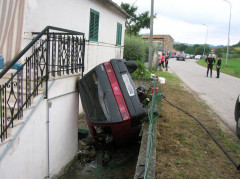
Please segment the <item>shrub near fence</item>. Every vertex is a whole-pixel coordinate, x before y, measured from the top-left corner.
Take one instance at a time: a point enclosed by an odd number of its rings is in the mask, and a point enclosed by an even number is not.
[[[135,36],[131,36],[127,35],[125,36],[124,51],[124,59],[129,60],[135,60],[133,61],[139,60],[143,62],[146,61],[146,60],[148,56],[148,47],[147,43],[143,40],[142,41],[141,37]]]

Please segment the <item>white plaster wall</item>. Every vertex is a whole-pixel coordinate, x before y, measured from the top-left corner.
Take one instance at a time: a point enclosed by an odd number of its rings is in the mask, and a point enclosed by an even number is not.
[[[86,71],[89,71],[92,67],[92,66],[111,59],[112,58],[123,58],[123,53],[118,53],[124,48],[120,46],[115,46],[116,42],[117,23],[122,23],[122,46],[123,46],[124,42],[125,23],[126,17],[115,10],[109,4],[104,1],[96,0],[27,0],[27,4],[25,20],[25,38],[30,38],[29,35],[32,32],[38,32],[45,28],[48,25],[77,31],[85,33],[85,36],[88,41],[89,28],[89,24],[90,8],[91,8],[99,12],[99,35],[98,42],[94,42],[86,43],[86,54],[88,49],[88,55],[85,56],[86,67]],[[24,46],[31,41],[26,39],[25,39]]]
[[[78,146],[78,116],[79,116],[78,112],[79,104],[78,97],[78,93],[72,93],[72,94],[51,100],[52,106],[49,110],[50,122],[50,170],[51,176],[59,173],[63,166],[64,166],[77,154]]]
[[[49,91],[49,100],[44,99],[28,121],[19,135],[10,147],[9,149],[0,162],[0,178],[5,179],[29,179],[27,178],[35,179],[47,177],[47,171],[48,167],[47,163],[47,155],[49,151],[50,161],[49,160],[50,177],[58,173],[68,162],[72,160],[77,153],[78,145],[78,128],[79,102],[79,95],[76,88],[76,83],[79,77],[77,76],[56,80],[55,82]],[[49,150],[47,146],[47,119],[49,113],[49,139],[50,141]],[[52,102],[52,107],[48,110],[47,103]]]
[[[0,162],[0,178],[6,179],[15,178],[21,179],[30,178],[37,178],[40,176],[46,176],[46,158],[47,154],[46,149],[47,149],[46,144],[46,101],[43,101],[38,109],[41,113],[37,112],[33,115],[32,119],[26,124],[24,128],[20,134],[13,143],[13,144],[8,151],[4,157]]]

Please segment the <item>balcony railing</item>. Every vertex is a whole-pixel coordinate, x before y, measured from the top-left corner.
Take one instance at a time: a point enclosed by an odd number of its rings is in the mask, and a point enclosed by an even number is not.
[[[15,120],[23,117],[23,110],[31,106],[33,97],[37,96],[40,91],[45,91],[45,98],[48,98],[48,81],[50,77],[54,77],[79,73],[83,75],[84,69],[84,63],[85,41],[84,33],[69,30],[55,27],[48,26],[39,33],[33,33],[34,39],[13,59],[9,65],[0,72],[1,85],[0,86],[0,134],[1,142],[5,140],[8,136],[7,132],[9,127],[13,127]],[[13,72],[9,78],[5,77],[10,74],[7,73],[22,57],[25,62],[17,67],[19,67],[13,75]],[[5,80],[5,83],[1,82]]]

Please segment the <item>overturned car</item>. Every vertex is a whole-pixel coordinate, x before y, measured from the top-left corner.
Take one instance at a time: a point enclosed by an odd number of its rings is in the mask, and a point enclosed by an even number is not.
[[[110,61],[100,64],[83,76],[83,78],[78,81],[78,87],[87,123],[93,138],[96,144],[105,144],[112,143],[121,144],[136,138],[139,134],[142,119],[147,116],[146,110],[143,108],[132,80],[130,74],[137,69],[137,64],[133,62],[129,62],[122,59],[112,59]]]

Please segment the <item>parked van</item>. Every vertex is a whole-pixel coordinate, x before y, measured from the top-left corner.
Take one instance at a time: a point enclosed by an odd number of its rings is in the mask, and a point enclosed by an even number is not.
[[[196,54],[195,59],[199,60],[203,57],[201,55],[197,55]]]

